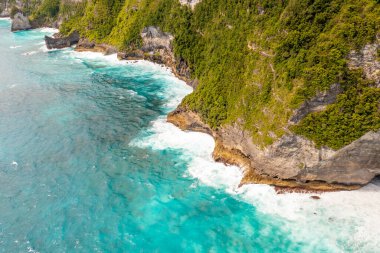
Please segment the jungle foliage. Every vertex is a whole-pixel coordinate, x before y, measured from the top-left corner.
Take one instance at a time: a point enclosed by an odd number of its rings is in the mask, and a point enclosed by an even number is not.
[[[288,131],[294,131],[313,140],[319,145],[325,145],[335,148],[339,148],[353,141],[369,130],[379,129],[379,89],[365,82],[348,68],[348,55],[351,50],[357,50],[369,43],[373,43],[380,30],[380,4],[374,0],[233,0],[204,0],[193,10],[186,6],[181,6],[178,0],[92,0],[87,3],[82,15],[76,15],[63,24],[62,31],[67,33],[75,29],[91,40],[112,44],[123,50],[138,48],[141,44],[140,33],[144,26],[155,25],[175,35],[174,50],[176,57],[185,59],[192,70],[193,78],[199,79],[199,85],[195,91],[184,99],[182,105],[198,112],[209,125],[214,128],[237,122],[252,133],[252,140],[263,147],[271,143]],[[295,109],[318,93],[329,89],[334,83],[340,83],[344,87],[344,93],[340,95],[336,103],[323,112],[310,114],[297,126],[289,128],[288,120]]]

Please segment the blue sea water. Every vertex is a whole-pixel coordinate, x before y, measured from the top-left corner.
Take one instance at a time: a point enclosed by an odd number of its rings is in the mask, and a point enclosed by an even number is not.
[[[165,115],[174,108],[191,89],[159,66],[143,62],[133,63],[117,62],[115,56],[105,57],[91,53],[77,53],[71,49],[47,51],[43,42],[43,36],[52,32],[44,29],[10,33],[10,21],[2,19],[0,23],[0,252],[349,252],[359,248],[363,252],[371,252],[366,243],[350,243],[345,236],[359,230],[350,219],[338,224],[327,224],[328,217],[322,217],[323,222],[310,220],[311,227],[306,229],[295,222],[278,214],[261,210],[259,203],[246,201],[238,194],[234,194],[227,181],[236,177],[234,168],[216,164],[205,158],[210,156],[203,146],[213,145],[209,138],[199,134],[184,133],[165,122]],[[287,203],[276,201],[279,213],[286,212]],[[342,233],[332,232],[335,236],[322,233],[338,226]],[[187,152],[192,148],[198,153],[193,156]],[[212,178],[216,173],[220,176],[219,183]],[[229,170],[220,175],[220,169]],[[303,235],[308,230],[312,236]],[[264,193],[257,191],[257,196]]]

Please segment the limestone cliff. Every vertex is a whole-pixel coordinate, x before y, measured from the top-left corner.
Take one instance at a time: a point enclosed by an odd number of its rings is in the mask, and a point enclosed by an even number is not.
[[[337,151],[326,148],[317,148],[313,142],[293,134],[286,134],[273,144],[263,149],[253,143],[249,133],[236,124],[232,126],[225,126],[215,131],[205,124],[197,114],[188,110],[180,108],[168,115],[168,121],[187,131],[199,131],[212,135],[216,141],[216,145],[213,155],[216,160],[242,167],[245,175],[241,183],[261,183],[287,187],[299,187],[316,190],[355,189],[370,182],[375,176],[380,175],[380,131],[368,133],[356,141]]]
[[[76,30],[82,35],[76,50],[90,50],[108,54],[117,52],[120,59],[132,60],[145,59],[171,67],[173,73],[194,87],[194,92],[185,98],[176,111],[169,115],[168,120],[185,130],[201,131],[212,135],[216,141],[214,157],[217,161],[240,165],[246,172],[242,183],[254,182],[293,187],[304,187],[314,189],[352,189],[362,186],[379,174],[380,162],[379,156],[380,102],[379,52],[380,4],[373,0],[353,1],[349,3],[337,0],[327,1],[237,1],[209,0],[195,1],[183,0],[154,0],[108,1],[87,1],[82,11],[64,21],[61,27],[61,33],[67,35]]]

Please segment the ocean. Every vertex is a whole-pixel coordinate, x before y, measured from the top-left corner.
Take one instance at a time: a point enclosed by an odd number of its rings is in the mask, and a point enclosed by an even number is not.
[[[47,28],[11,33],[9,19],[0,19],[0,252],[258,252],[379,252],[380,244],[380,184],[378,180],[358,191],[321,194],[319,200],[312,199],[310,194],[277,194],[271,186],[261,185],[238,186],[242,174],[239,168],[213,162],[211,155],[214,145],[213,139],[206,134],[182,131],[166,122],[166,114],[174,109],[192,89],[173,75],[167,68],[144,61],[118,61],[116,55],[104,56],[98,53],[76,52],[71,48],[60,50],[47,50],[44,43],[44,35],[50,35],[56,31]]]

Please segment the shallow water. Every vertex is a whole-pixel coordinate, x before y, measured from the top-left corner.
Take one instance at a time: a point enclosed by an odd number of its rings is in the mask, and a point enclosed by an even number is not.
[[[186,133],[165,122],[165,116],[192,90],[162,67],[145,62],[130,63],[117,61],[116,56],[105,57],[94,53],[77,53],[71,49],[47,51],[43,42],[43,35],[53,33],[48,29],[11,33],[9,20],[0,19],[0,234],[0,252],[375,252],[380,245],[379,220],[379,186],[373,185],[352,194],[346,193],[325,194],[320,201],[311,200],[308,195],[291,194],[279,196],[268,186],[247,186],[236,189],[241,174],[238,168],[215,163],[210,159],[214,143],[211,137],[198,133]]]

